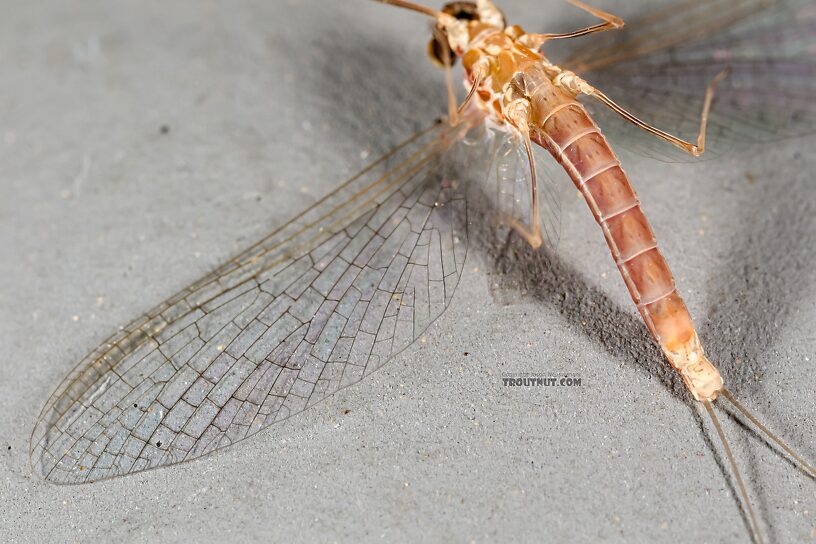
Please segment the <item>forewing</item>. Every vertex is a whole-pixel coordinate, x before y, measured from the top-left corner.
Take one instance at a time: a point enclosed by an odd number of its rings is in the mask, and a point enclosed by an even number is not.
[[[816,125],[816,60],[816,4],[810,0],[697,0],[675,4],[627,24],[621,32],[609,32],[583,41],[582,47],[559,63],[581,74],[586,80],[646,122],[687,140],[696,140],[706,87],[718,72],[730,65],[732,72],[716,89],[707,131],[707,154],[715,155],[745,143],[762,142],[811,133]],[[693,160],[689,155],[625,122],[589,98],[586,103],[591,107],[604,131],[614,142],[665,160]]]
[[[47,402],[33,430],[31,457],[36,472],[55,483],[82,483],[185,461],[236,442],[310,406],[372,372],[418,337],[447,307],[462,272],[466,252],[465,201],[457,182],[443,176],[443,142],[455,137],[454,130],[441,124],[413,138],[254,246],[119,331],[83,359]]]

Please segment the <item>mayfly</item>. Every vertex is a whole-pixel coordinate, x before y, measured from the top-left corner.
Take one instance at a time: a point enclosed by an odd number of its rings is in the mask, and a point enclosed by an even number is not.
[[[113,335],[79,363],[45,404],[31,436],[31,461],[36,472],[54,483],[84,483],[186,461],[235,443],[314,404],[371,373],[418,338],[449,305],[463,272],[468,238],[468,187],[447,175],[441,161],[455,146],[490,146],[489,172],[481,192],[496,208],[496,219],[535,248],[553,244],[558,235],[558,207],[534,156],[536,147],[548,152],[574,182],[600,226],[628,290],[649,331],[694,398],[705,407],[722,442],[756,541],[760,531],[734,457],[713,408],[721,396],[810,475],[814,469],[736,400],[703,350],[693,322],[622,165],[581,98],[586,98],[624,121],[609,133],[631,127],[666,146],[646,148],[665,157],[672,146],[691,157],[700,156],[708,145],[778,138],[812,129],[814,76],[812,33],[816,11],[810,2],[753,0],[688,2],[645,17],[630,34],[605,46],[593,45],[555,64],[542,51],[548,43],[622,28],[622,19],[576,0],[570,2],[602,22],[563,34],[534,34],[508,24],[503,13],[489,0],[449,3],[439,10],[404,0],[378,0],[429,17],[433,22],[428,54],[446,73],[449,99],[447,119],[415,135],[256,244]],[[653,118],[666,122],[662,128],[644,121],[614,100],[634,87],[640,108],[655,107]],[[464,66],[467,94],[460,103],[453,89],[452,67],[457,60]],[[666,130],[681,132],[693,117],[697,138],[692,143]],[[704,80],[700,93],[689,91]]]

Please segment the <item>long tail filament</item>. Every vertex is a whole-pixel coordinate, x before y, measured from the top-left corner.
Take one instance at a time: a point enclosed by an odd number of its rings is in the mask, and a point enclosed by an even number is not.
[[[749,515],[750,526],[753,539],[757,544],[762,544],[762,540],[752,505],[747,493],[744,483],[734,458],[732,451],[723,431],[710,401],[706,399],[702,401],[715,427],[724,448],[741,495],[747,511]]]
[[[711,401],[703,400],[704,405],[716,429],[725,451],[749,517],[751,532],[754,540],[761,544],[761,536],[751,502],[747,494],[742,477],[737,467],[734,457],[712,405]],[[816,477],[816,470],[779,437],[773,433],[762,423],[745,407],[738,401],[728,389],[724,388],[719,393],[725,398],[746,418],[769,439],[775,443],[795,460],[806,473],[812,477]]]
[[[734,397],[732,393],[727,389],[723,388],[720,393],[745,417],[757,428],[765,434],[768,438],[774,442],[800,464],[801,468],[812,477],[816,478],[816,469],[804,460],[800,455],[795,452],[779,437],[773,433],[764,425],[746,408],[738,401]]]

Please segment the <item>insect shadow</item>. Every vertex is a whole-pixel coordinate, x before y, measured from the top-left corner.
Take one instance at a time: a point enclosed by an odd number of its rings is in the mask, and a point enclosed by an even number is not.
[[[544,248],[535,250],[511,229],[497,228],[493,221],[470,221],[469,230],[469,258],[475,258],[486,265],[487,280],[493,300],[500,304],[514,303],[520,297],[531,298],[563,317],[572,327],[580,330],[614,357],[638,369],[650,378],[656,378],[672,395],[685,402],[693,401],[678,375],[664,362],[661,352],[651,339],[646,328],[637,316],[624,310],[603,291],[589,283],[584,275],[572,264],[553,251]],[[490,216],[489,210],[485,209],[480,194],[470,195],[468,215],[481,218]]]
[[[712,455],[733,497],[738,501],[739,493],[726,460],[715,445],[699,405],[691,397],[678,375],[669,366],[640,319],[622,309],[602,290],[591,285],[576,267],[550,250],[534,250],[512,230],[502,234],[488,222],[470,222],[469,236],[471,256],[475,253],[488,267],[488,279],[494,299],[500,302],[507,300],[514,301],[520,296],[528,297],[559,313],[572,326],[600,345],[611,355],[625,364],[636,367],[650,377],[656,377],[669,392],[688,406],[706,448]],[[796,466],[789,458],[769,443],[767,439],[735,417],[733,410],[725,408],[733,420],[791,465]],[[762,494],[758,505],[764,520],[772,519],[772,509]],[[763,272],[772,275],[781,285],[789,285],[795,278],[776,275],[774,266]],[[478,217],[486,217],[490,211],[479,208],[479,197],[470,199],[469,211],[476,207]],[[761,475],[756,462],[749,462],[751,481],[761,481]],[[744,523],[750,527],[750,522],[746,509],[738,508]],[[763,325],[754,323],[744,334],[752,334],[754,329],[762,330]],[[786,210],[795,200],[789,197],[779,207]],[[735,261],[741,254],[741,247],[735,246],[733,254]],[[747,308],[739,310],[745,321],[749,321]],[[772,240],[781,233],[762,232]],[[742,336],[743,345],[757,345],[744,340],[757,337]],[[738,386],[749,381],[748,377],[735,381]],[[733,365],[723,365],[727,377]],[[737,311],[726,308],[726,315],[734,315]],[[800,206],[803,215],[807,215],[808,206]],[[717,346],[711,350],[712,355],[718,353]],[[750,232],[745,244],[751,243]],[[806,224],[804,220],[795,223],[801,225]],[[768,530],[773,532],[773,526],[769,525]],[[754,248],[761,254],[762,248]]]
[[[734,239],[712,275],[706,295],[709,312],[701,328],[701,336],[734,390],[748,392],[742,396],[753,399],[753,404],[762,406],[762,417],[768,421],[770,427],[781,429],[783,435],[793,442],[794,447],[811,458],[789,416],[791,407],[779,403],[757,377],[767,370],[781,369],[786,364],[772,354],[784,330],[788,329],[801,303],[801,293],[812,291],[814,277],[809,267],[816,257],[816,187],[804,175],[798,178],[758,180],[752,192],[756,193],[747,205],[739,206]],[[796,466],[787,456],[783,455],[752,427],[746,425],[729,409],[730,418],[748,432],[741,437],[751,437],[778,454],[792,466]],[[763,493],[758,496],[758,507],[764,519],[771,519],[773,510]],[[758,460],[750,452],[752,459],[747,465],[752,479],[761,479]],[[805,167],[796,171],[807,172]]]
[[[307,86],[313,89],[332,124],[342,124],[343,138],[353,141],[357,146],[371,149],[373,157],[386,152],[408,135],[424,128],[443,111],[438,105],[445,105],[446,95],[442,70],[416,59],[387,36],[377,36],[364,33],[344,33],[343,29],[354,28],[353,20],[349,20],[348,24],[335,24],[317,37],[315,44],[318,50],[331,51],[320,59],[320,67],[303,75],[309,80]]]
[[[785,412],[789,408],[777,403],[758,378],[763,372],[783,368],[786,363],[772,355],[783,332],[789,328],[801,302],[801,293],[812,291],[814,279],[811,264],[816,258],[816,186],[803,176],[782,181],[777,179],[757,182],[756,193],[747,205],[738,206],[738,216],[734,239],[711,277],[706,295],[709,311],[700,331],[709,351],[735,389],[749,392],[745,395],[764,405],[763,416],[770,421],[770,425],[787,430]]]
[[[816,257],[816,186],[803,176],[798,179],[757,181],[754,193],[748,204],[738,206],[736,234],[709,281],[706,295],[709,312],[700,330],[709,351],[733,383],[732,387],[750,391],[751,396],[765,395],[764,389],[755,377],[765,369],[781,368],[785,363],[769,356],[801,304],[801,293],[812,291],[814,277],[811,266]]]

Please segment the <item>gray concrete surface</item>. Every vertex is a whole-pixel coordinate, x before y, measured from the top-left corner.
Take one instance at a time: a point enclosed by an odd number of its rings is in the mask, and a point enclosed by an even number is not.
[[[491,264],[475,249],[452,308],[428,330],[427,339],[402,353],[383,370],[301,415],[203,460],[91,485],[60,487],[41,482],[29,469],[28,436],[42,404],[75,362],[117,327],[200,276],[336,184],[363,163],[362,154],[385,148],[444,111],[439,73],[423,59],[427,28],[421,19],[361,1],[275,2],[3,2],[0,6],[0,303],[0,542],[294,542],[326,541],[441,542],[747,542],[749,533],[715,434],[652,347],[585,205],[565,187],[564,233],[557,258],[546,266],[538,256],[510,264],[510,273],[535,284],[512,305],[498,304],[490,295]],[[809,458],[816,458],[814,393],[816,349],[814,138],[757,148],[711,163],[668,165],[622,154],[711,356],[740,398]],[[724,422],[766,534],[772,542],[816,541],[816,483],[727,416]],[[509,15],[534,27],[575,19],[560,3],[507,2]],[[580,376],[581,388],[503,388],[501,374],[524,371]],[[603,4],[631,14],[622,1]]]

